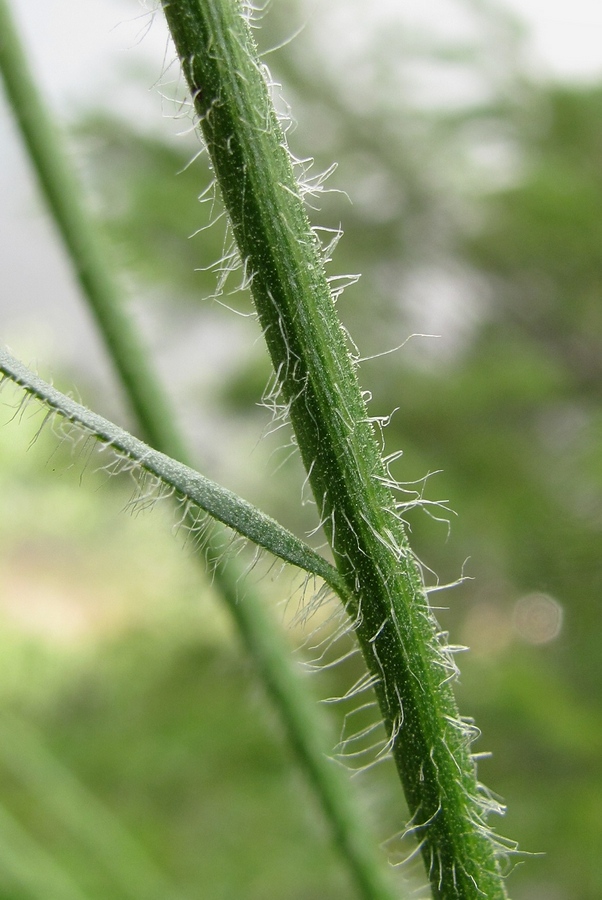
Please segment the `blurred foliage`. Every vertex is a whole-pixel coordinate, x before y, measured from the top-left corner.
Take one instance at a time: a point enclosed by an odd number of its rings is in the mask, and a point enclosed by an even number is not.
[[[339,299],[341,317],[366,358],[399,345],[412,333],[441,333],[440,339],[414,338],[397,353],[364,361],[360,375],[376,417],[395,413],[383,434],[387,452],[404,449],[391,471],[413,493],[436,500],[440,491],[453,511],[449,534],[439,505],[408,513],[414,548],[443,583],[471,576],[451,593],[431,595],[453,643],[468,643],[473,652],[461,657],[460,710],[474,715],[494,756],[481,762],[482,778],[509,802],[503,831],[537,856],[523,858],[508,884],[514,900],[597,900],[602,894],[602,765],[601,654],[596,640],[600,625],[602,501],[602,224],[602,89],[529,83],[522,74],[519,30],[490,4],[465,3],[473,30],[462,40],[387,25],[354,42],[353,66],[336,44],[337,19],[322,9],[292,44],[265,57],[300,123],[288,138],[297,157],[315,156],[315,173],[339,162],[330,184],[346,193],[320,193],[315,223],[346,230],[329,267],[333,274],[362,272],[362,279]],[[52,752],[104,797],[170,876],[192,896],[343,896],[333,864],[292,800],[283,758],[247,711],[246,673],[229,641],[214,644],[137,629],[102,643],[102,652],[72,684],[60,682],[49,703],[31,710]],[[211,178],[192,138],[162,139],[104,113],[94,113],[78,126],[77,141],[85,153],[99,208],[120,259],[133,269],[155,306],[175,359],[192,322],[214,322],[216,274],[204,271],[228,246],[218,224],[187,239],[217,215],[218,206],[195,204]],[[209,431],[230,484],[300,531],[311,526],[311,510],[295,508],[302,477],[297,464],[269,454],[286,442],[281,433],[254,450],[253,469],[271,472],[262,491],[238,436],[269,429],[269,416],[257,407],[270,370],[260,341],[249,323],[249,347],[222,366]],[[294,3],[278,2],[266,18],[260,37],[266,47],[277,46],[303,17]],[[48,830],[8,776],[3,792],[25,823]],[[183,403],[194,417],[200,391],[192,359]],[[92,896],[108,896],[106,883],[93,884],[70,852],[63,860],[82,876]],[[235,316],[224,310],[218,329],[227,346]],[[248,299],[238,294],[220,298],[245,315]],[[7,887],[0,897],[26,896]]]
[[[198,568],[183,546],[186,536],[169,534],[173,516],[168,504],[159,504],[151,515],[119,516],[132,497],[133,485],[129,476],[106,476],[104,455],[87,454],[84,475],[81,456],[46,430],[36,437],[44,412],[26,418],[6,425],[0,472],[2,612],[0,694],[0,897],[15,900],[30,898],[173,898],[288,897],[300,900],[346,896],[350,889],[319,815],[299,778],[267,703],[210,584],[199,584]],[[281,581],[275,587],[260,567],[254,575],[270,602],[287,592]]]

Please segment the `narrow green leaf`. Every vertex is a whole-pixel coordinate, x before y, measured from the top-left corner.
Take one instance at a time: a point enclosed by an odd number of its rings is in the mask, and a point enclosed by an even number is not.
[[[66,420],[84,429],[119,455],[138,464],[141,469],[158,478],[163,484],[176,491],[179,498],[188,501],[234,531],[286,562],[321,578],[344,599],[348,595],[345,586],[336,569],[310,547],[274,520],[243,499],[189,467],[154,449],[115,424],[78,403],[44,381],[4,349],[0,347],[0,372],[9,379]]]

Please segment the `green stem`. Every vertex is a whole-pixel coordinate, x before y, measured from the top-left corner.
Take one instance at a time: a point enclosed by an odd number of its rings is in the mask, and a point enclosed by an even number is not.
[[[164,9],[229,215],[269,350],[335,562],[353,598],[348,607],[368,667],[376,681],[375,688],[435,898],[505,898],[495,844],[483,819],[492,805],[480,791],[470,750],[471,729],[460,719],[449,681],[455,669],[451,656],[441,644],[416,561],[408,545],[370,421],[325,276],[319,244],[310,228],[285,142],[271,102],[249,26],[237,0],[164,0]]]
[[[77,278],[121,380],[133,410],[144,423],[146,438],[155,446],[169,446],[168,454],[178,456],[181,447],[169,425],[171,414],[164,394],[146,361],[144,352],[123,308],[122,293],[107,264],[108,255],[103,246],[102,236],[93,225],[81,200],[81,193],[73,174],[73,166],[63,149],[54,125],[36,87],[5,0],[0,1],[0,67],[6,93],[53,218],[67,250]]]
[[[33,79],[6,1],[0,0],[0,67],[7,93],[51,213],[79,278],[82,289],[121,380],[141,431],[150,444],[172,457],[187,462],[190,456],[175,423],[174,415],[121,301],[122,294],[108,270],[104,251],[81,198],[81,189],[66,159],[60,138]],[[353,799],[346,779],[324,755],[333,742],[321,739],[325,726],[301,683],[277,628],[248,584],[241,588],[241,574],[233,560],[224,560],[220,551],[222,543],[218,533],[208,555],[212,559],[214,584],[231,613],[241,637],[278,712],[289,741],[317,797],[359,895],[366,900],[392,900],[393,895]]]

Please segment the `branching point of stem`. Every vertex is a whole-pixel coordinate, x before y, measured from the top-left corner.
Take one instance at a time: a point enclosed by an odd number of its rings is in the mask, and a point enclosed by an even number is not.
[[[53,412],[87,432],[97,440],[109,446],[119,456],[130,461],[174,491],[184,502],[188,502],[280,559],[324,580],[345,602],[347,595],[346,588],[337,571],[318,553],[274,520],[248,502],[189,467],[154,449],[115,424],[75,401],[44,381],[5,350],[0,347],[0,373],[48,408],[47,419]]]

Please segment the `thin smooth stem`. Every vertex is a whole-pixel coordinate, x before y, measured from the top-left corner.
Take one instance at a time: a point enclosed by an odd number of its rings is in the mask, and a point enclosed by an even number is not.
[[[6,0],[0,0],[0,66],[7,94],[49,208],[80,281],[83,292],[117,372],[144,438],[161,452],[187,463],[190,457],[170,407],[136,331],[123,306],[122,293],[108,267],[99,236],[85,208],[80,187],[61,140],[32,75]],[[277,628],[248,584],[241,586],[241,573],[233,560],[224,560],[220,551],[222,542],[217,534],[208,555],[212,560],[214,585],[229,609],[240,634],[282,722],[290,744],[314,790],[357,892],[365,900],[392,900],[394,895],[345,778],[325,756],[332,743],[326,736],[324,723],[302,683]]]
[[[164,0],[164,10],[231,223],[274,367],[323,524],[330,541],[335,562],[355,601],[348,606],[375,689],[411,814],[411,829],[418,839],[434,897],[444,900],[500,900],[506,896],[496,845],[486,823],[486,815],[496,806],[478,785],[475,764],[469,748],[475,731],[459,716],[450,681],[456,670],[428,603],[418,564],[410,549],[361,392],[325,274],[319,243],[309,224],[284,137],[274,109],[248,21],[239,0]]]

